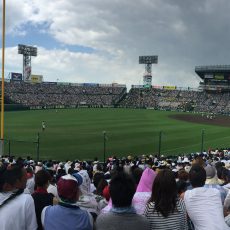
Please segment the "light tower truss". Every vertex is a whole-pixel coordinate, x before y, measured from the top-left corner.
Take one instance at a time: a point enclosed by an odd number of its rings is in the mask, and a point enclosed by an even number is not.
[[[143,85],[147,87],[151,87],[152,83],[152,64],[157,64],[158,62],[158,56],[156,55],[152,56],[139,56],[139,64],[145,64],[145,72],[143,78]]]
[[[30,81],[31,75],[31,56],[37,56],[37,48],[32,46],[30,46],[19,44],[18,47],[18,54],[22,54],[23,56],[23,81]]]

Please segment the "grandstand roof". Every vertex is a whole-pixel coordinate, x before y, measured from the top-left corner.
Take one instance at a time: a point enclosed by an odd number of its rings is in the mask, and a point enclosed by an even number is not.
[[[211,78],[211,76],[209,75],[222,74],[225,76],[224,78],[228,77],[226,78],[230,79],[228,78],[230,75],[230,65],[212,65],[208,66],[199,66],[195,67],[195,71],[198,76],[203,79],[206,78]],[[229,76],[226,76],[227,75]]]

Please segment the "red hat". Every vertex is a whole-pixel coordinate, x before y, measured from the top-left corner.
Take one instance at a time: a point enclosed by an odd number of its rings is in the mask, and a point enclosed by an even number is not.
[[[80,175],[76,173],[72,175],[71,176],[70,174],[63,176],[58,180],[57,187],[58,194],[61,199],[70,201],[71,202],[75,202],[76,196],[76,194],[83,180],[82,179],[81,175]]]

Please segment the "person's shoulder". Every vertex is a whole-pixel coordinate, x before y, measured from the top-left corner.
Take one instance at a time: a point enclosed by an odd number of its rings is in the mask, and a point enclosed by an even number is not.
[[[198,193],[202,193],[207,189],[204,187],[198,187],[190,189],[189,189],[185,191],[185,195],[188,194],[194,194]]]
[[[82,209],[82,208],[78,206],[79,207],[75,209],[71,209],[74,210],[72,211],[78,213],[78,215],[89,217],[90,220],[92,218],[92,214],[90,213],[91,212],[85,209]]]
[[[114,220],[114,216],[113,214],[109,212],[110,213],[102,213],[98,215],[96,221],[96,225],[97,227],[110,225],[112,223],[116,220]]]
[[[183,199],[185,203],[188,198],[189,200],[189,197],[192,197],[195,192],[195,190],[193,189],[189,190],[186,190],[183,195]]]
[[[215,194],[215,193],[218,194],[220,192],[221,188],[215,185],[213,186],[208,186],[210,187],[206,186],[204,187],[206,192],[206,193]]]
[[[103,214],[99,214],[97,218],[95,223],[96,229],[108,229],[108,227],[116,223],[117,222],[113,219],[113,215],[110,214],[112,213],[101,213]]]
[[[100,220],[101,219],[113,217],[113,213],[109,212],[107,213],[100,213],[97,218],[97,220]]]
[[[32,195],[28,193],[23,193],[19,195],[18,198],[18,199],[25,200],[32,200],[33,201]]]
[[[32,196],[30,195],[32,194],[29,194],[23,193],[19,195],[15,200],[18,204],[19,203],[23,204],[27,206],[34,206],[34,200]]]
[[[139,214],[133,214],[132,218],[133,222],[135,225],[135,226],[139,227],[137,226],[141,226],[141,229],[146,230],[144,229],[149,229],[149,222],[148,218],[145,218],[147,217]]]
[[[52,207],[50,204],[49,206],[45,206],[42,211],[41,214],[41,221],[43,226],[44,226],[45,214],[48,209],[52,208]]]
[[[108,212],[110,213],[104,213],[99,215],[96,220],[97,224],[103,224],[115,222],[118,223],[119,221],[123,221],[125,220],[129,221],[131,220],[137,224],[139,224],[144,226],[149,223],[148,222],[147,218],[145,216],[134,213],[127,213],[119,214]]]
[[[134,214],[133,218],[134,217],[137,221],[144,221],[144,222],[148,221],[146,217],[143,215],[138,214]]]

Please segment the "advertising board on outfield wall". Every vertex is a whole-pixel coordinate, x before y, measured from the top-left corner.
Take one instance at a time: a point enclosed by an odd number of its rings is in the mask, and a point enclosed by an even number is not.
[[[163,86],[163,89],[171,90],[175,90],[176,88],[176,86]]]
[[[69,86],[72,85],[68,82],[57,82],[57,85],[62,85]]]
[[[158,89],[163,89],[163,86],[154,85],[153,88]]]
[[[57,85],[57,82],[42,82],[43,85]]]
[[[31,75],[31,80],[30,78],[31,83],[41,83],[43,80],[43,76],[41,75]]]
[[[94,87],[98,87],[99,84],[97,83],[83,83],[83,86]]]
[[[82,86],[82,84],[80,83],[70,83],[70,86]]]
[[[22,81],[22,73],[19,73],[11,72],[11,80],[14,81]]]

